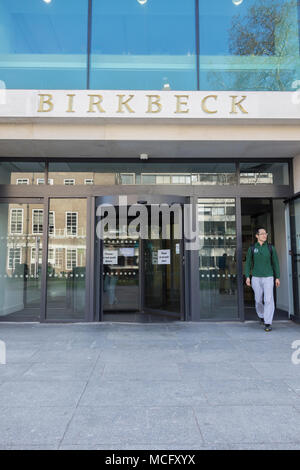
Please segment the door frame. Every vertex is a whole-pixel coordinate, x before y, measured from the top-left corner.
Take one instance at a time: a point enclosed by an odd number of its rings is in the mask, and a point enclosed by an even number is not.
[[[139,301],[140,311],[146,313],[169,316],[171,318],[175,318],[182,321],[186,319],[186,300],[187,296],[185,291],[187,283],[185,282],[187,269],[187,260],[185,255],[184,238],[180,239],[180,255],[181,259],[180,280],[180,312],[178,313],[157,309],[144,308],[144,284],[145,280],[144,273],[144,258],[143,256],[144,240],[140,239],[139,248],[140,259],[139,274]],[[95,274],[96,284],[94,292],[96,297],[95,308],[95,321],[103,321],[104,317],[103,306],[103,275],[101,274],[103,271],[103,240],[99,240],[98,245],[95,268]],[[139,203],[149,206],[152,204],[160,204],[164,203],[171,204],[177,203],[181,205],[190,201],[188,197],[183,196],[156,194],[126,194],[128,205]],[[97,206],[102,203],[114,205],[118,205],[119,197],[125,195],[119,194],[105,196],[97,196],[95,199],[94,212],[96,220],[96,215],[95,211]],[[182,234],[184,231],[184,216],[182,219]],[[97,262],[99,262],[99,267],[97,270]]]

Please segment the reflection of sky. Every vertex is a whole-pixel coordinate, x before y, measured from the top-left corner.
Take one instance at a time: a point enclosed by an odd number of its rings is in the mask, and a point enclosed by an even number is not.
[[[93,0],[92,45],[92,52],[99,54],[119,54],[186,55],[195,53],[195,0],[150,0],[144,5],[140,5],[137,0]],[[87,49],[87,22],[88,0],[53,0],[48,4],[41,0],[0,0],[0,52],[27,53],[85,54]],[[238,6],[234,5],[232,0],[199,0],[200,18],[200,53],[204,55],[229,55],[228,32],[231,26],[234,15],[240,14],[244,16],[251,5],[259,5],[261,0],[245,0]],[[263,2],[272,4],[275,0],[265,0]],[[292,0],[281,0],[282,4]]]
[[[255,4],[259,4],[260,0],[243,0],[242,4],[237,6],[233,4],[232,0],[215,0],[208,2],[200,0],[200,23],[199,27],[200,31],[200,55],[229,55],[229,49],[228,32],[232,25],[232,20],[235,15],[241,15],[242,17],[247,14],[248,9]],[[265,4],[269,3],[272,4],[275,0],[265,0]]]

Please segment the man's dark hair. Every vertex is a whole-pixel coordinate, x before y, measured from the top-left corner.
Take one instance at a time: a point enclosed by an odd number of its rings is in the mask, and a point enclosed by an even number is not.
[[[266,228],[262,226],[259,226],[256,230],[255,234],[258,235],[259,235],[259,231],[261,230],[265,230],[267,232]]]

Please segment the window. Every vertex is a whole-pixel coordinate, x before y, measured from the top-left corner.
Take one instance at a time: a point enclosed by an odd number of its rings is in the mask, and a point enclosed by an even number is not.
[[[192,90],[197,88],[196,78],[195,29],[195,8],[194,1],[170,0],[152,0],[143,5],[137,0],[102,0],[93,2],[91,56],[91,89],[133,89],[160,90],[164,89],[181,90]]]
[[[32,233],[35,234],[42,234],[43,232],[43,213],[44,213],[43,209],[33,209],[32,212]]]
[[[52,266],[55,265],[55,248],[49,248],[48,253],[48,263],[52,265]]]
[[[8,269],[15,269],[16,267],[16,265],[21,264],[21,248],[9,248],[8,265]]]
[[[15,89],[42,89],[46,90],[57,89],[86,89],[86,65],[88,0],[77,1],[69,0],[46,2],[41,0],[11,1],[0,1],[1,7],[0,22],[1,38],[7,38],[0,41],[1,67],[1,79],[6,83],[6,88]]]
[[[39,258],[37,261],[36,256],[36,249],[37,248],[33,247],[31,249],[31,264],[35,264],[38,260],[38,264],[42,264],[42,248],[39,248]]]
[[[78,219],[78,213],[76,212],[66,212],[66,227],[67,235],[72,235],[70,236],[77,235]]]
[[[16,184],[19,185],[26,184],[24,185],[29,185],[29,179],[27,178],[17,178]]]
[[[75,185],[75,179],[64,179],[64,185]]]
[[[54,266],[57,268],[63,268],[63,257],[64,249],[62,248],[55,248],[55,262]],[[50,248],[49,251],[50,253]]]
[[[89,179],[85,179],[84,182],[85,185],[92,185],[94,184],[94,180],[91,178],[87,178]]]
[[[23,209],[11,209],[11,217],[10,230],[11,234],[22,234],[23,232]]]
[[[240,183],[243,184],[252,184],[250,185],[262,184],[289,185],[289,170],[287,162],[269,162],[263,161],[261,162],[247,162],[249,163],[241,162],[240,165]]]
[[[43,185],[45,183],[45,179],[43,178],[37,178],[37,185]],[[53,185],[53,179],[48,179],[48,185]]]
[[[55,212],[53,211],[49,211],[49,235],[54,235],[55,233]]]
[[[41,178],[44,176],[45,168],[45,163],[41,161],[14,161],[10,159],[9,161],[0,161],[0,184],[12,185],[21,184],[25,184],[30,185],[37,181],[37,178]],[[2,11],[1,9],[0,18],[0,31],[1,29]],[[0,2],[1,8],[4,2]],[[0,40],[0,49],[2,44]],[[0,66],[0,72],[1,70],[1,64]]]
[[[66,268],[67,270],[71,270],[76,267],[77,263],[77,250],[75,249],[67,249],[66,252]]]
[[[133,184],[134,184],[134,176],[136,176],[132,173],[127,174],[125,173],[121,173],[120,176],[120,184],[126,185]]]

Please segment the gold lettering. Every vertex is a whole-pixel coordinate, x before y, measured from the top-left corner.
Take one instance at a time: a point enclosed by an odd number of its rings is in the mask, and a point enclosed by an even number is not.
[[[205,113],[212,114],[217,113],[217,110],[209,110],[207,107],[206,101],[211,98],[214,98],[216,101],[218,98],[218,96],[216,95],[209,95],[205,97],[204,97],[201,103],[202,109]]]
[[[148,106],[147,113],[157,113],[161,112],[162,108],[162,106],[160,102],[161,97],[158,95],[146,95],[148,98]],[[153,106],[156,106],[156,109],[154,110],[153,111]]]
[[[183,109],[180,107],[184,106],[187,106],[188,104],[189,95],[175,95],[176,99],[176,109],[175,113],[189,113],[189,109]],[[182,101],[185,97],[186,101]]]
[[[230,96],[232,99],[232,106],[230,114],[237,114],[238,112],[236,109],[237,106],[243,114],[248,114],[248,111],[240,104],[248,97],[246,96],[241,96],[243,97],[239,100],[241,101],[236,102],[236,99],[239,97],[237,96]]]
[[[117,95],[119,98],[119,103],[117,113],[124,113],[123,106],[125,106],[128,112],[131,113],[135,113],[135,111],[129,106],[128,102],[133,98],[134,98],[134,95],[129,95],[129,98],[125,101],[123,101],[123,98],[127,95]]]
[[[75,112],[73,108],[73,100],[74,96],[77,96],[74,94],[67,94],[68,100],[68,108],[66,112],[70,113],[74,113]]]
[[[89,108],[88,113],[97,112],[94,110],[94,106],[97,106],[98,111],[101,113],[105,113],[105,111],[101,105],[101,104],[103,100],[103,96],[102,95],[98,95],[91,94],[87,95],[90,97],[89,105]],[[98,100],[96,101],[95,102],[95,97]]]
[[[40,99],[39,102],[38,112],[50,112],[53,110],[54,106],[53,102],[52,101],[53,97],[52,94],[39,94]],[[47,107],[45,110],[45,105],[47,105]]]

